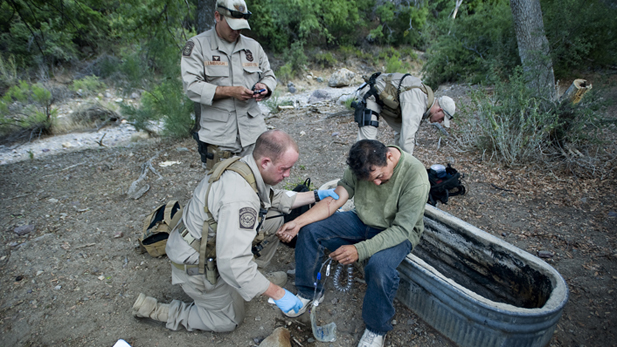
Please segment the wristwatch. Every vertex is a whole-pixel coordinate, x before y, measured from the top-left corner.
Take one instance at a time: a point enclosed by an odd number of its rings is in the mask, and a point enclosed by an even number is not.
[[[321,199],[320,200],[318,192],[319,191],[315,190],[314,191],[315,202],[319,202]]]

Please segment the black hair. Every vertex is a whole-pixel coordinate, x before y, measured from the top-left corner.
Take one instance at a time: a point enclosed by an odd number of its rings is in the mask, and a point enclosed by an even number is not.
[[[347,160],[347,164],[358,179],[367,180],[370,176],[375,167],[383,167],[387,165],[387,158],[388,148],[381,142],[374,140],[360,140],[351,147]]]

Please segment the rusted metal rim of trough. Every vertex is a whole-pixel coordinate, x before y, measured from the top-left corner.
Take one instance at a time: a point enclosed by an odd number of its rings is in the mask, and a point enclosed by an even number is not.
[[[399,268],[401,281],[397,295],[398,299],[411,309],[430,325],[460,346],[546,346],[550,340],[568,298],[568,289],[561,275],[552,267],[540,259],[449,214],[427,204],[425,212],[425,221],[435,222],[445,226],[462,239],[473,240],[474,247],[481,248],[468,253],[490,258],[492,251],[501,260],[506,253],[511,260],[510,266],[517,266],[533,272],[537,276],[545,276],[544,285],[551,287],[540,307],[521,307],[509,303],[493,301],[468,288],[469,284],[459,278],[458,283],[444,275],[415,254],[416,250],[406,258]],[[426,226],[425,237],[431,237],[432,229]]]

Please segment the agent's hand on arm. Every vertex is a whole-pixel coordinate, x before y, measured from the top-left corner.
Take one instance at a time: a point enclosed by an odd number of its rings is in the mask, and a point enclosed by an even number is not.
[[[353,245],[345,245],[340,247],[329,255],[330,258],[337,261],[341,264],[346,265],[351,264],[355,262],[359,259],[358,253],[356,247]]]

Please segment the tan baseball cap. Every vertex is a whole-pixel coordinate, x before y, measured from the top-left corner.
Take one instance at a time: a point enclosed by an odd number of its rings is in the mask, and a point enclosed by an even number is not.
[[[438,98],[439,106],[440,106],[444,112],[444,117],[443,124],[444,126],[449,128],[450,126],[450,119],[452,119],[455,113],[455,104],[453,99],[447,96],[442,96]]]
[[[248,12],[247,6],[244,0],[218,0],[216,9],[221,15],[225,16],[228,24],[232,30],[251,29],[247,20],[252,14],[249,10]]]

